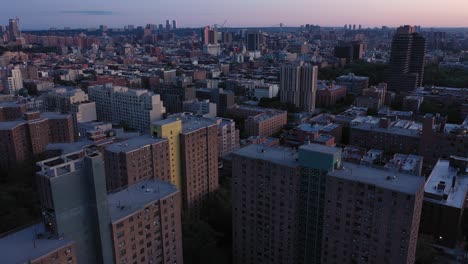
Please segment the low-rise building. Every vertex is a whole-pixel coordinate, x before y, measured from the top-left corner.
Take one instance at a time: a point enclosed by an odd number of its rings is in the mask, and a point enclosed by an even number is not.
[[[257,107],[235,105],[235,106],[229,109],[229,113],[234,116],[241,118],[245,118],[244,128],[247,136],[270,136],[276,133],[280,132],[283,126],[287,124],[287,112],[285,111],[273,109]]]
[[[457,247],[458,243],[463,239],[462,231],[463,223],[463,217],[467,203],[468,193],[467,159],[459,157],[453,156],[448,160],[439,160],[433,169],[427,180],[424,195],[424,202],[421,219],[421,227],[420,232],[431,236],[434,240],[436,244],[451,248]]]

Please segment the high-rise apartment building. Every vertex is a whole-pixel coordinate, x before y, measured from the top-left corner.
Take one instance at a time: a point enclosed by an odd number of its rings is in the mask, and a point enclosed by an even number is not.
[[[205,45],[211,44],[209,42],[209,34],[210,28],[211,27],[207,26],[203,28],[202,29],[201,31],[201,35],[202,43]]]
[[[389,63],[388,88],[390,91],[403,92],[410,92],[416,88],[423,85],[424,63],[426,48],[426,39],[419,34],[415,32],[415,28],[407,25],[398,28],[393,38],[390,58]]]
[[[342,167],[335,170],[326,177],[326,191],[323,224],[322,263],[415,263],[416,255],[416,248],[424,190],[424,177],[388,171],[344,162]]]
[[[241,133],[236,128],[234,120],[230,119],[222,118],[217,118],[216,120],[218,128],[218,152],[219,158],[227,154],[232,152],[240,147],[239,138]]]
[[[42,161],[37,164],[41,169],[37,174],[37,184],[43,219],[48,235],[58,237],[66,235],[75,243],[76,254],[79,264],[92,263],[114,263],[112,244],[112,232],[110,224],[110,218],[105,181],[104,163],[102,155],[97,151],[86,150]]]
[[[181,114],[153,123],[152,134],[159,137],[168,138],[170,146],[171,166],[171,172],[175,177],[179,176],[179,187],[182,191],[182,199],[184,208],[191,217],[198,217],[202,206],[206,198],[211,193],[218,189],[218,126],[215,119],[206,118],[187,114]],[[177,174],[177,166],[179,166],[180,174]]]
[[[72,117],[70,115],[48,112],[40,114],[39,112],[26,112],[23,118],[9,121],[0,122],[0,149],[3,149],[0,153],[0,167],[6,168],[22,161],[33,158],[36,155],[44,153],[49,143],[70,143],[74,141],[74,133]]]
[[[359,42],[350,42],[346,43],[341,43],[334,48],[334,56],[341,59],[346,59],[346,63],[349,63],[362,59],[363,53],[363,43]]]
[[[144,180],[155,179],[163,180],[167,182],[171,182],[170,167],[169,144],[168,139],[157,138],[147,135],[143,135],[128,140],[107,145],[104,152],[106,172],[106,183],[108,191],[112,191],[135,184]]]
[[[78,123],[97,121],[96,107],[96,103],[90,101],[87,94],[83,90],[70,87],[63,87],[61,88],[57,88],[49,92],[45,96],[44,103],[46,111],[51,111],[71,114],[73,118],[73,122],[75,134],[75,138],[79,136]]]
[[[273,147],[268,147],[261,145],[250,145],[234,152],[232,163],[233,180],[232,184],[233,198],[233,244],[234,263],[320,263],[322,224],[325,190],[325,182],[327,173],[339,166],[341,149],[312,144],[299,147],[299,152],[292,149]]]
[[[246,40],[247,50],[250,51],[261,51],[264,44],[264,35],[259,31],[248,31],[246,34]]]
[[[188,100],[192,100],[196,98],[196,94],[195,89],[193,85],[188,85],[166,84],[161,84],[151,89],[156,93],[160,95],[166,109],[166,113],[178,113],[183,111],[183,102]],[[176,78],[174,71],[174,79]]]
[[[209,26],[205,26],[207,27],[202,28],[201,32],[202,42],[204,45],[213,44],[217,44],[218,42],[218,33],[216,29],[214,28],[210,28]]]
[[[152,122],[162,119],[166,110],[160,98],[160,95],[154,94],[146,90],[132,89],[124,87],[114,86],[111,84],[106,84],[104,85],[92,86],[88,88],[89,98],[96,103],[96,107],[97,117],[99,121],[108,121],[118,125],[123,123],[134,129],[144,132],[149,132],[150,128]]]
[[[302,111],[311,112],[315,111],[315,104],[317,88],[318,66],[300,65],[286,65],[281,67],[280,80],[280,98],[282,103],[291,103]]]
[[[3,92],[9,94],[14,95],[18,93],[20,89],[24,88],[23,84],[23,80],[21,70],[19,67],[15,67],[9,70],[8,70],[6,75],[4,76],[0,76],[0,85],[3,86],[4,90]]]
[[[200,211],[206,198],[212,193],[218,189],[219,180],[218,177],[218,129],[215,120],[211,119],[188,115],[182,118],[182,131],[180,135],[181,161],[183,200],[184,207],[188,210],[189,215],[193,217],[199,217]]]
[[[45,96],[45,107],[47,111],[67,112],[66,113],[71,111],[73,104],[77,104],[89,101],[88,95],[82,90],[78,88],[70,87],[59,87],[61,88],[56,88],[48,92]]]
[[[166,29],[167,31],[171,30],[171,27],[170,20],[166,20]]]
[[[179,264],[183,264],[182,243],[181,218],[181,197],[180,192],[175,186],[163,181],[157,180],[146,180],[122,190],[108,195],[108,204],[110,212],[113,245],[114,263],[148,263]]]
[[[10,19],[9,22],[8,31],[10,39],[11,40],[16,40],[16,39],[21,37],[21,33],[19,27],[19,19],[17,18],[13,19]]]
[[[301,174],[301,168],[297,158],[297,153],[286,149],[266,147],[261,145],[250,145],[234,152],[232,156],[232,172],[233,242],[233,264],[278,263],[285,264],[289,263],[293,264],[298,263],[297,248],[297,234],[300,230],[296,224],[299,210],[297,204]]]
[[[398,172],[391,172],[387,170],[341,162],[341,149],[314,144],[300,146],[299,150],[261,145],[250,145],[232,153],[233,247],[234,263],[347,263],[414,263],[425,178]]]
[[[341,163],[341,149],[317,144],[307,144],[299,147],[298,160],[301,167],[301,177],[298,198],[299,209],[298,226],[300,231],[297,236],[298,250],[298,258],[297,263],[321,263],[320,261],[322,246],[322,235],[324,223],[324,213],[326,189],[326,181],[328,174],[339,167]]]
[[[180,142],[180,134],[182,131],[182,120],[175,118],[170,118],[166,119],[152,123],[151,132],[152,136],[157,137],[164,138],[168,140],[169,146],[169,153],[170,175],[170,182],[175,185],[182,191],[181,165]]]
[[[180,193],[174,185],[157,179],[148,179],[109,194],[106,191],[104,160],[101,154],[94,149],[87,148],[82,150],[39,162],[40,170],[37,174],[37,183],[42,212],[43,223],[30,226],[0,239],[2,261],[6,263],[31,263],[38,264],[53,263],[84,264],[143,263],[157,263],[172,264],[183,263],[182,246]]]

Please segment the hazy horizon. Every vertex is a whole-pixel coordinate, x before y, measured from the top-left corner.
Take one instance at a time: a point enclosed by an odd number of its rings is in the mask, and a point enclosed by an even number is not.
[[[286,26],[294,27],[306,24],[317,24],[322,26],[341,27],[347,24],[361,24],[364,28],[385,26],[394,27],[405,24],[418,25],[427,28],[461,28],[468,27],[466,16],[468,9],[468,0],[451,0],[450,6],[445,2],[438,0],[394,0],[390,2],[386,0],[356,0],[352,2],[343,0],[329,0],[325,2],[318,2],[307,0],[282,1],[274,0],[256,0],[252,2],[247,0],[229,1],[201,0],[195,2],[186,0],[175,0],[162,3],[156,3],[150,0],[102,0],[98,1],[84,0],[77,2],[59,2],[52,0],[31,0],[2,6],[0,10],[0,24],[4,25],[8,23],[8,18],[20,17],[21,28],[25,30],[47,29],[51,27],[64,28],[62,27],[81,28],[97,27],[102,24],[111,27],[121,27],[128,25],[165,24],[166,19],[177,20],[179,27],[199,27],[216,24],[221,25],[226,20],[226,27],[268,27],[282,23]]]

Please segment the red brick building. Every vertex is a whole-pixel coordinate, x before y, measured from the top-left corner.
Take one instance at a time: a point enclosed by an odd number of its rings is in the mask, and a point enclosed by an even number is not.
[[[193,116],[186,116],[182,121],[182,132],[180,135],[181,161],[183,200],[184,208],[188,210],[189,215],[193,217],[198,217],[203,203],[209,195],[218,189],[219,182],[218,175],[218,128],[216,122],[212,119],[204,118]]]
[[[148,263],[179,264],[183,264],[182,243],[181,218],[181,194],[174,185],[158,180],[147,180],[131,186],[118,192],[114,193],[108,195],[108,202],[110,211],[114,257],[116,263]]]
[[[0,103],[0,121],[12,121],[21,118],[26,111],[26,105],[12,102],[7,102],[3,103]]]
[[[158,179],[171,182],[170,175],[169,145],[167,139],[155,138],[148,135],[137,137],[124,141],[107,145],[104,152],[107,190],[112,191],[131,185],[144,180],[153,179]]]
[[[318,83],[317,93],[316,100],[316,106],[319,107],[325,107],[332,106],[338,103],[343,102],[346,97],[347,92],[347,88],[345,85],[327,84],[323,81]]]
[[[323,220],[324,224],[322,246],[322,263],[402,263],[410,264],[415,263],[417,242],[424,191],[424,177],[400,173],[395,173],[389,176],[388,171],[344,162],[343,167],[329,173],[326,179],[326,187],[324,215]]]
[[[245,118],[244,128],[247,136],[270,136],[280,131],[281,131],[282,127],[287,124],[287,111],[265,108],[258,107],[244,106],[235,105],[235,106],[227,110],[233,116],[241,118]]]
[[[3,149],[0,153],[0,167],[6,168],[17,163],[31,158],[34,156],[45,152],[46,146],[50,143],[58,143],[65,142],[70,143],[74,141],[74,134],[72,116],[55,113],[43,113],[42,115],[38,112],[28,112],[24,114],[24,118],[11,121],[0,122],[0,149]]]
[[[18,263],[41,264],[53,264],[58,263],[77,264],[78,261],[75,242],[66,236],[62,236],[58,237],[51,235],[42,223],[35,224],[15,232],[10,232],[0,235],[0,259],[2,263]]]

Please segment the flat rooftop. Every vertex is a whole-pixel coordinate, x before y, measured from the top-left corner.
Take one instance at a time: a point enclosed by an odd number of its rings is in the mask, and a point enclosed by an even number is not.
[[[181,117],[182,123],[182,133],[187,133],[198,130],[202,128],[207,127],[213,125],[217,125],[215,119],[208,118],[192,115],[186,115],[183,117]]]
[[[412,174],[415,173],[420,173],[419,168],[423,161],[423,156],[402,154],[397,153],[394,156],[385,166],[385,168],[390,169],[394,169],[402,171],[405,171]]]
[[[41,117],[51,119],[60,119],[67,118],[71,115],[67,114],[63,114],[58,112],[42,112],[41,115]]]
[[[234,151],[233,154],[236,155],[253,159],[257,159],[275,163],[291,167],[296,167],[300,166],[298,160],[298,152],[294,150],[289,148],[275,147],[269,147],[264,145],[258,144],[252,144]]]
[[[161,126],[173,123],[174,122],[180,120],[179,118],[175,117],[169,117],[169,118],[153,122],[151,123],[154,125],[159,125]]]
[[[304,150],[322,153],[325,154],[329,154],[334,155],[342,150],[341,149],[341,148],[325,146],[326,145],[314,144],[306,144],[299,147],[300,150]]]
[[[117,192],[109,194],[107,198],[110,215],[112,222],[118,221],[143,209],[147,205],[163,198],[174,194],[178,192],[178,189],[172,184],[159,180],[147,180],[130,186]]]
[[[465,172],[460,176],[456,176],[455,186],[453,189],[452,186],[453,177],[457,175],[457,169],[450,166],[449,160],[439,160],[433,169],[425,185],[425,200],[452,207],[462,208],[464,203],[465,197],[468,190],[468,177]],[[441,182],[445,182],[445,186],[439,185]],[[446,197],[444,200],[444,194]]]
[[[144,135],[136,137],[117,143],[109,144],[104,148],[108,151],[117,153],[124,152],[130,152],[141,148],[146,146],[165,141],[167,141],[167,139],[153,137],[149,135]]]
[[[422,130],[422,124],[409,120],[399,120],[392,122],[388,128],[383,128],[379,126],[380,118],[373,117],[369,116],[363,116],[355,118],[351,122],[351,127],[354,129],[373,131],[390,134],[395,134],[403,136],[414,137],[419,137]]]
[[[63,238],[48,237],[48,235],[44,235],[43,238],[38,239],[38,234],[46,234],[43,222],[36,224],[6,236],[0,239],[0,250],[1,262],[6,264],[13,263],[27,263],[41,257],[45,256],[51,252],[72,244],[74,242],[65,237]]]
[[[376,186],[382,188],[413,195],[417,193],[420,188],[424,185],[424,177],[417,176],[395,172],[391,172],[384,170],[351,163],[343,162],[343,168],[329,173],[330,176],[347,180],[355,181]]]
[[[46,149],[49,150],[61,150],[63,155],[64,154],[68,154],[76,152],[82,150],[83,148],[91,146],[97,143],[87,140],[82,140],[71,143],[52,143],[47,145]]]

